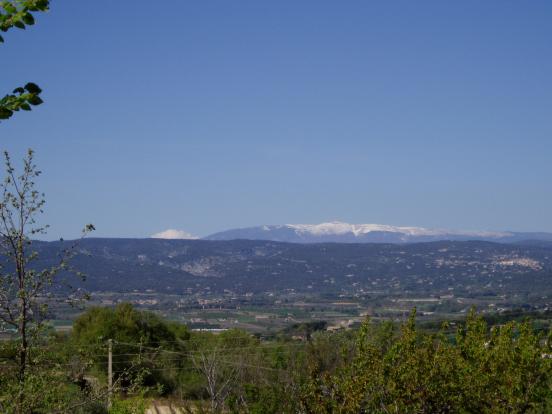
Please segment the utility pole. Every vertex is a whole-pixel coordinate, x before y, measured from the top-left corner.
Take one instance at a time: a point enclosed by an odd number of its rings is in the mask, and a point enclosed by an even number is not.
[[[108,410],[110,409],[112,405],[113,383],[112,361],[112,339],[109,339],[108,342],[108,400],[107,404]]]

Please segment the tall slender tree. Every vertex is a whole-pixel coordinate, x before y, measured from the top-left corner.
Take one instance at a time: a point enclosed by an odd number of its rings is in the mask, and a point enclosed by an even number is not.
[[[36,189],[36,178],[41,174],[34,162],[33,151],[29,150],[23,162],[22,172],[18,175],[8,153],[5,153],[5,178],[0,187],[0,261],[0,321],[5,326],[10,327],[17,332],[18,352],[18,411],[23,412],[26,374],[29,363],[29,354],[44,322],[52,292],[65,283],[57,277],[61,272],[71,271],[69,260],[74,251],[73,245],[61,251],[58,264],[39,270],[34,264],[40,255],[33,247],[33,239],[46,233],[47,227],[39,223],[38,215],[42,213],[45,202],[44,195]],[[87,225],[83,231],[83,236],[94,229],[93,225]]]

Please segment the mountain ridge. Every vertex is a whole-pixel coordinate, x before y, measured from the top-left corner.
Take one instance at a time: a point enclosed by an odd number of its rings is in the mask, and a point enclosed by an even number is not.
[[[352,224],[336,221],[318,224],[300,224],[264,225],[226,230],[209,235],[202,239],[207,240],[263,240],[296,243],[322,243],[326,242],[349,243],[413,243],[445,240],[454,241],[464,241],[471,240],[512,243],[527,240],[552,241],[552,233],[540,232],[483,231],[472,231],[440,229],[432,229],[421,227],[384,225],[380,224]]]

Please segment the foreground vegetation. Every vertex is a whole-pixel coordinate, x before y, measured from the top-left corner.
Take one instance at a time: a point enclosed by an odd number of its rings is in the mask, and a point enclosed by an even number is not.
[[[551,332],[534,329],[530,321],[514,321],[492,326],[473,311],[453,332],[445,323],[440,332],[430,332],[416,328],[415,311],[401,324],[365,321],[357,331],[326,332],[322,323],[299,326],[268,341],[239,330],[230,330],[218,334],[190,331],[183,325],[164,320],[152,313],[138,311],[126,303],[113,308],[91,308],[76,320],[72,332],[63,334],[51,331],[37,340],[31,355],[26,379],[24,412],[121,413],[141,413],[153,401],[160,401],[197,412],[294,413],[406,413],[464,412],[469,413],[497,413],[552,412],[552,365]],[[0,412],[15,412],[13,397],[18,389],[17,342],[5,341],[1,345]],[[113,396],[111,410],[107,409],[108,338],[113,340]]]

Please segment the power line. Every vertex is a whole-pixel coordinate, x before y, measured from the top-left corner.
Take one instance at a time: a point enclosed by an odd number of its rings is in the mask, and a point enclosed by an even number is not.
[[[261,345],[254,345],[235,347],[226,347],[222,346],[215,349],[223,351],[237,351],[245,349],[250,349],[252,348],[261,350],[270,348],[274,347],[275,348],[298,347],[305,346],[305,343],[299,343],[295,344],[287,344]],[[114,341],[115,344],[123,345],[164,352],[176,353],[181,354],[203,352],[198,350],[186,351],[178,351],[166,350],[159,348],[138,344],[129,343],[120,341]]]

